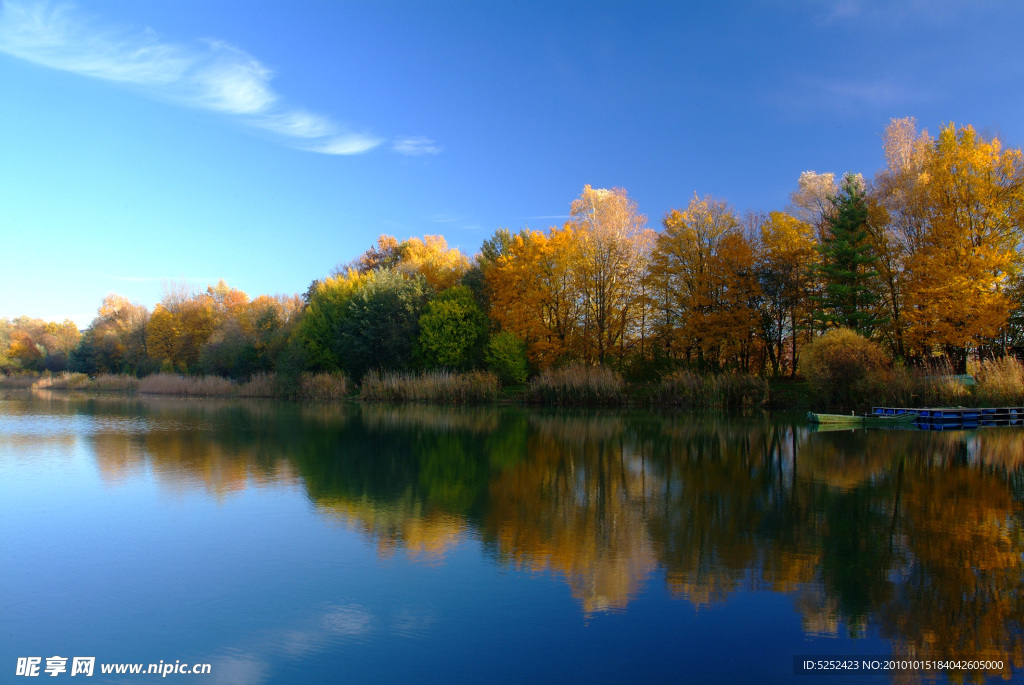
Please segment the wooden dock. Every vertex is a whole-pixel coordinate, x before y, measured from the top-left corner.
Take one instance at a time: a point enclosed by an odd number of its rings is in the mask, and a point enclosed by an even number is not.
[[[1024,407],[990,407],[986,408],[964,407],[913,408],[897,407],[872,407],[872,414],[885,415],[913,412],[919,414],[914,424],[922,428],[938,430],[964,428],[973,428],[983,426],[1024,426]]]

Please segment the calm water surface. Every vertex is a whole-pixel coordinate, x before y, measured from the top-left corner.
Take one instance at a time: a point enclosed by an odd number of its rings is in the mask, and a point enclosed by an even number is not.
[[[19,656],[95,656],[98,662],[209,662],[211,675],[169,675],[167,679],[96,674],[86,682],[310,683],[319,682],[939,682],[1024,681],[1024,429],[936,432],[900,430],[812,432],[800,422],[774,418],[367,406],[81,397],[40,391],[0,395],[0,682],[32,682],[14,676]],[[794,654],[1002,660],[1003,671],[864,676],[794,675]]]

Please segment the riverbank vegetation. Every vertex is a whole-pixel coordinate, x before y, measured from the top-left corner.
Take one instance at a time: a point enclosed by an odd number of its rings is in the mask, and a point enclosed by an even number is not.
[[[802,173],[785,209],[739,216],[724,199],[696,195],[682,208],[668,210],[656,231],[624,189],[583,188],[564,224],[546,229],[496,230],[472,259],[437,235],[401,240],[384,235],[363,254],[313,282],[303,295],[251,297],[221,281],[198,292],[172,283],[153,311],[116,294],[105,296],[89,328],[22,317],[0,322],[0,383],[199,395],[231,394],[388,400],[486,401],[511,395],[496,387],[526,387],[515,398],[554,404],[614,404],[652,402],[684,406],[742,406],[802,402],[831,406],[869,404],[1024,403],[1020,367],[1011,355],[1024,352],[1024,321],[1021,246],[1024,236],[1024,155],[969,126],[944,125],[934,139],[911,118],[892,121],[883,136],[886,166],[868,181],[859,174]],[[971,366],[980,383],[972,389],[953,379]]]

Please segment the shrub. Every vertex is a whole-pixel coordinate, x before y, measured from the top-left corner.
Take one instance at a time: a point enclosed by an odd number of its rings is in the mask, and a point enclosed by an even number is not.
[[[546,369],[530,382],[530,396],[535,401],[562,405],[581,404],[591,405],[598,404],[615,404],[624,402],[624,384],[620,376],[613,370],[603,366],[592,366],[576,363],[564,367]]]
[[[489,369],[506,385],[516,385],[524,383],[528,376],[528,365],[525,343],[514,334],[508,331],[502,331],[493,336],[488,343],[485,354],[485,360]]]
[[[886,372],[892,364],[879,345],[846,328],[832,329],[802,349],[800,363],[800,371],[808,380],[812,393],[818,401],[832,405],[849,406],[877,394],[879,385],[885,382]]]

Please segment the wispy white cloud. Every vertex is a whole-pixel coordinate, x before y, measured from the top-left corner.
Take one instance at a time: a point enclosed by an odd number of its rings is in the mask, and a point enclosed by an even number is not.
[[[0,9],[0,52],[46,67],[102,80],[134,86],[156,97],[190,107],[212,111],[232,117],[246,125],[273,134],[286,144],[299,149],[334,155],[347,155],[365,152],[383,141],[371,135],[351,132],[324,116],[307,112],[284,103],[270,85],[273,73],[256,58],[224,41],[203,39],[192,46],[165,42],[151,29],[137,30],[101,26],[81,14],[73,5],[48,3],[35,0],[7,0]]]
[[[392,150],[400,154],[412,156],[435,155],[440,153],[442,149],[434,140],[421,136],[413,136],[409,137],[402,137],[395,140],[392,145]]]
[[[895,77],[886,76],[881,78],[843,79],[804,78],[798,79],[782,89],[768,96],[775,106],[787,111],[808,113],[818,111],[854,113],[869,111],[888,111],[894,108],[933,100],[935,96],[918,85],[908,85]]]
[[[187,277],[177,277],[173,278],[167,277],[140,277],[109,275],[104,275],[104,277],[117,281],[143,283],[148,282],[158,282],[162,283],[176,281],[192,282],[213,283],[218,279],[197,278]]]
[[[455,223],[464,221],[465,219],[461,217],[453,215],[441,213],[433,216],[432,221],[436,223]]]
[[[347,135],[335,136],[302,148],[307,150],[326,154],[343,155],[358,154],[369,150],[380,144],[381,139],[361,134],[349,134]]]
[[[823,101],[843,105],[878,107],[888,107],[905,103],[911,100],[918,100],[920,96],[916,89],[899,84],[887,79],[881,80],[861,81],[822,80],[816,83],[815,88]]]
[[[812,20],[820,26],[829,26],[852,22],[869,22],[875,24],[882,24],[891,30],[901,30],[908,22],[918,25],[924,22],[930,24],[944,24],[984,7],[995,8],[1007,4],[1006,0],[977,0],[971,3],[965,3],[960,0],[803,0],[802,6],[811,13]],[[792,6],[792,2],[787,2],[787,6]]]

